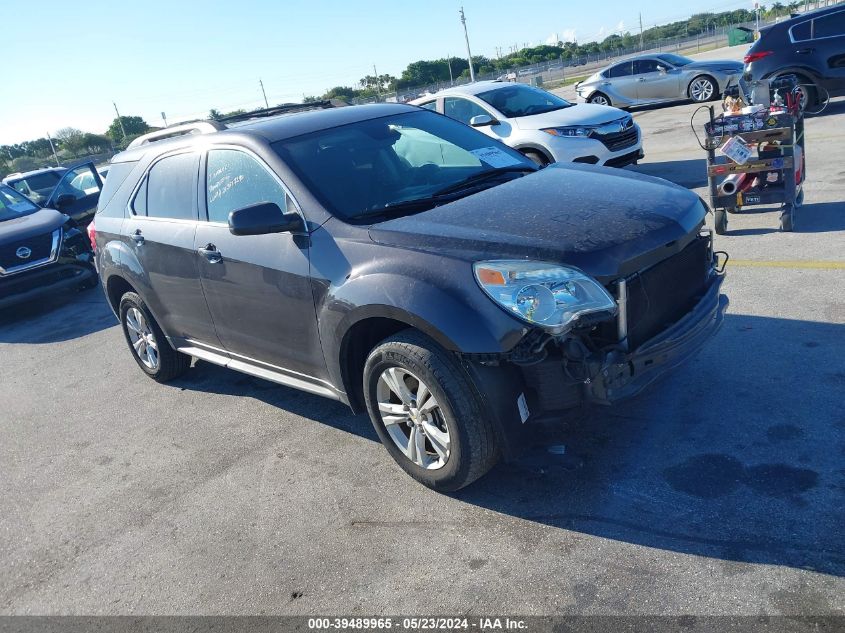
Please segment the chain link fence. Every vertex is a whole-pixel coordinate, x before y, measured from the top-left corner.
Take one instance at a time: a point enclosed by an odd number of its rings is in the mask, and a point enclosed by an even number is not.
[[[583,55],[577,58],[552,60],[483,74],[476,73],[476,81],[501,79],[537,85],[559,85],[584,78],[622,58],[632,55],[665,52],[692,54],[728,45],[728,35],[734,29],[740,27],[755,30],[755,22],[713,26],[706,33],[662,39],[627,48],[619,48]],[[452,82],[448,81],[408,88],[375,96],[352,99],[352,104],[363,104],[381,102],[405,102],[453,86],[470,83],[469,77],[456,77]],[[761,28],[776,21],[761,22]]]

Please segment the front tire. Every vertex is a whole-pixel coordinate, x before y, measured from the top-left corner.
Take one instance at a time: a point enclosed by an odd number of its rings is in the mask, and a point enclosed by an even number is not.
[[[185,373],[190,368],[191,358],[173,349],[142,299],[136,293],[128,292],[121,299],[119,306],[120,323],[127,343],[134,359],[145,374],[159,382],[167,382]]]
[[[700,76],[693,79],[689,85],[688,92],[690,99],[697,103],[705,103],[719,97],[719,91],[716,82],[711,78],[707,76]]]
[[[612,104],[608,96],[600,92],[597,92],[590,97],[589,102],[593,104],[611,106]]]
[[[728,219],[726,211],[723,209],[716,209],[714,212],[714,224],[715,232],[719,235],[724,235],[727,231]]]
[[[456,360],[431,339],[414,330],[406,330],[386,339],[371,351],[365,363],[363,381],[366,405],[375,429],[388,452],[407,473],[427,487],[441,491],[455,491],[468,485],[489,471],[498,459],[499,453],[496,434],[491,422],[485,415],[473,382]]]

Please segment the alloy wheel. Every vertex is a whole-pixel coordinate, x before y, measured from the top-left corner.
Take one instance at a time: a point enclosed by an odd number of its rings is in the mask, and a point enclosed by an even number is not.
[[[451,440],[442,409],[427,385],[410,371],[400,367],[390,367],[381,373],[378,380],[376,391],[379,413],[386,430],[394,443],[407,458],[418,466],[431,470],[437,470],[446,465],[450,455]]]
[[[591,103],[601,105],[610,105],[609,100],[605,96],[601,95],[596,95],[590,99]]]
[[[694,81],[690,87],[690,94],[693,100],[697,102],[703,102],[708,101],[712,98],[714,90],[713,84],[709,79],[703,78],[699,78]]]
[[[131,307],[126,311],[125,321],[131,344],[135,353],[141,362],[147,367],[152,370],[158,369],[159,361],[158,343],[151,328],[143,313],[137,307]]]

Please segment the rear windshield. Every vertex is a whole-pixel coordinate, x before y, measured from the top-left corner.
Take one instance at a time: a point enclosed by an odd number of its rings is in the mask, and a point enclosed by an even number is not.
[[[0,185],[0,222],[12,219],[33,213],[39,210],[38,206],[10,187],[4,185]]]

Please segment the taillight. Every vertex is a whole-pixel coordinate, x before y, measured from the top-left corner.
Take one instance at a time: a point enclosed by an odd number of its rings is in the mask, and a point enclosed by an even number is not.
[[[92,249],[92,250],[96,252],[96,231],[95,222],[93,218],[87,227],[87,232]]]
[[[744,57],[744,61],[746,64],[754,62],[773,54],[773,51],[762,51],[758,52],[751,52]]]

